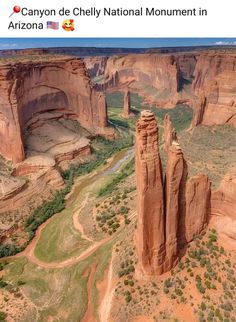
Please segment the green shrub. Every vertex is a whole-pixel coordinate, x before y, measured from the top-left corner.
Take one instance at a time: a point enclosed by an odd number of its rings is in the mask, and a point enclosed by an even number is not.
[[[0,245],[0,258],[2,257],[13,256],[19,252],[20,250],[21,252],[21,248],[13,244],[6,244],[4,245]]]
[[[0,288],[3,288],[7,286],[9,284],[6,282],[1,278],[0,279]]]
[[[1,311],[0,312],[0,322],[5,322],[7,317],[7,314],[5,312]]]
[[[168,288],[172,287],[173,284],[170,278],[166,279],[164,282],[164,286]]]

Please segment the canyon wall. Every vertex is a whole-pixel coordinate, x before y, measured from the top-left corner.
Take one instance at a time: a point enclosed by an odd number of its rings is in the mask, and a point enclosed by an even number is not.
[[[144,276],[159,275],[170,270],[175,266],[179,259],[179,250],[189,242],[205,228],[210,214],[210,202],[211,194],[210,183],[208,177],[204,175],[200,175],[187,180],[187,165],[180,147],[176,140],[173,140],[168,148],[167,155],[167,162],[165,180],[164,184],[162,178],[162,166],[159,154],[158,139],[158,129],[154,114],[149,111],[142,111],[141,116],[136,125],[136,146],[135,150],[136,162],[136,176],[138,199],[138,216],[136,242],[138,258],[137,272],[138,276]]]
[[[174,106],[179,103],[188,103],[194,110],[193,126],[200,124],[208,125],[223,124],[231,124],[236,125],[236,55],[232,53],[225,53],[209,51],[209,52],[176,53],[168,54],[159,53],[145,54],[131,54],[120,56],[115,56],[108,58],[106,65],[103,85],[99,84],[97,86],[108,91],[119,90],[128,87],[131,91],[136,92],[143,96],[146,103],[156,106],[169,108]]]
[[[104,88],[107,90],[121,89],[125,87],[133,88],[131,89],[142,94],[146,93],[152,94],[154,90],[159,90],[159,101],[165,102],[178,92],[179,88],[179,73],[176,60],[172,55],[147,54],[133,55],[129,55],[118,57],[119,56],[110,57],[107,62],[104,84]]]
[[[211,210],[210,206],[211,194],[211,185],[209,180],[206,175],[198,175],[189,179],[186,184],[186,205],[185,228],[185,238],[186,242],[189,242],[205,228],[208,221],[210,212]]]
[[[38,114],[50,111],[58,111],[63,112],[64,117],[69,117],[78,120],[82,126],[94,133],[102,134],[106,134],[107,116],[105,98],[103,94],[95,92],[90,83],[90,79],[87,74],[84,64],[81,59],[73,58],[75,59],[68,58],[60,59],[56,58],[49,61],[37,61],[17,63],[11,63],[0,66],[0,138],[1,142],[0,147],[0,154],[16,163],[24,160],[24,151],[22,134],[28,123],[32,117]]]
[[[212,193],[211,206],[211,213],[212,215],[221,216],[226,216],[234,220],[236,220],[236,174],[227,174],[223,179],[221,183],[219,188]]]
[[[193,90],[197,97],[194,109],[195,109],[195,117],[193,121],[193,127],[201,123],[205,125],[224,124],[232,124],[236,126],[236,54],[207,54],[201,54],[198,58],[194,73]]]
[[[103,87],[99,86],[108,91],[119,90],[123,90],[124,87],[129,87],[133,92],[137,92],[144,97],[146,102],[158,106],[174,107],[178,102],[182,102],[183,100],[180,94],[184,83],[192,79],[196,63],[196,57],[195,53],[175,54],[151,53],[153,54],[141,54],[137,55],[131,54],[127,55],[110,57],[107,61],[105,72],[105,78],[103,82]],[[185,102],[190,98],[184,98]]]
[[[107,63],[108,57],[100,56],[97,56],[93,57],[87,57],[83,58],[84,62],[85,62],[86,68],[90,77],[93,78],[98,77],[105,74],[105,71]]]

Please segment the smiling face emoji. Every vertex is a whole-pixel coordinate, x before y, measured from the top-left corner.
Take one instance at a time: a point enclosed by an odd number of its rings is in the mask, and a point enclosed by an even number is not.
[[[64,20],[62,24],[62,28],[66,31],[74,31],[74,20],[72,19],[66,19],[68,20]]]

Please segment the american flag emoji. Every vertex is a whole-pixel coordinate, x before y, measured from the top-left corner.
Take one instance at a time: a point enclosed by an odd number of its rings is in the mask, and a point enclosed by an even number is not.
[[[47,21],[47,29],[52,29],[56,30],[59,29],[59,22]]]

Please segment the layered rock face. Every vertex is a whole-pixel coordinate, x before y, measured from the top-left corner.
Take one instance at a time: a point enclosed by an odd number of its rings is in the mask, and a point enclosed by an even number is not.
[[[197,125],[201,123],[206,125],[223,124],[232,124],[236,127],[236,54],[201,54],[198,59],[194,73],[193,90],[200,100],[197,100],[195,110],[197,115],[193,125]]]
[[[96,56],[94,57],[86,57],[83,59],[85,63],[86,67],[91,78],[97,77],[103,75],[104,75],[108,58],[103,56]]]
[[[236,220],[236,174],[232,175],[228,174],[224,178],[221,183],[219,188],[212,193],[211,204],[211,213],[212,215],[221,216],[226,216],[234,220]]]
[[[95,133],[106,134],[107,116],[105,98],[103,94],[95,92],[90,83],[84,64],[81,59],[62,58],[62,59],[55,58],[48,61],[37,61],[0,65],[0,88],[1,92],[0,105],[0,154],[16,163],[24,160],[24,152],[22,134],[23,130],[27,128],[27,124],[33,116],[50,111],[61,111],[65,117],[73,118],[79,121],[82,126]]]
[[[216,229],[221,243],[226,249],[230,250],[235,251],[236,247],[236,174],[234,171],[231,173],[226,175],[223,179],[218,189],[212,192],[211,205],[211,211],[210,226]]]
[[[17,176],[20,175],[24,176],[28,176],[29,180],[25,180],[25,178],[12,177],[8,177],[0,176],[0,219],[2,214],[8,211],[13,211],[19,209],[19,207],[23,207],[28,201],[36,198],[41,195],[44,197],[52,191],[59,190],[64,187],[64,182],[59,173],[55,168],[55,161],[51,158],[44,156],[40,158],[38,156],[29,158],[24,162],[20,164],[15,170],[13,174]]]
[[[148,91],[151,93],[153,89],[158,89],[161,94],[159,98],[162,102],[169,101],[169,97],[175,95],[178,91],[180,86],[179,81],[179,71],[176,60],[173,55],[153,54],[144,54],[136,55],[133,54],[120,57],[110,57],[107,62],[104,87],[107,89],[118,89],[131,86],[133,91],[144,92],[144,86],[148,87]]]
[[[199,175],[194,177],[193,177],[188,180],[186,186],[186,208],[185,229],[185,234],[186,242],[189,242],[204,229],[207,223],[208,215],[210,211],[211,185],[207,175]]]
[[[137,248],[139,260],[139,272],[149,274],[147,275],[160,274],[164,271],[165,249],[165,231],[164,208],[164,199],[163,188],[162,171],[158,145],[158,130],[156,121],[153,113],[146,111],[142,111],[141,116],[136,127],[136,167],[137,181],[138,203],[138,214],[137,237]]]
[[[205,52],[179,53],[165,54],[161,53],[143,54],[131,54],[120,56],[114,56],[109,58],[105,69],[104,82],[103,88],[109,91],[116,90],[121,90],[128,86],[134,92],[136,92],[145,97],[145,103],[168,108],[173,107],[178,103],[186,103],[193,107],[195,114],[192,125],[195,126],[199,124],[211,125],[218,124],[232,124],[236,127],[236,96],[235,92],[236,84],[236,71],[235,69],[236,55],[231,53],[222,53],[217,52]],[[192,82],[192,86],[188,85],[186,90],[182,91],[187,81]]]
[[[185,79],[190,80],[193,78],[198,56],[196,53],[188,54],[177,55],[175,56],[178,63],[178,65],[180,72],[180,76]]]
[[[183,247],[186,243],[191,241],[195,235],[199,234],[206,226],[210,209],[210,183],[207,176],[203,175],[196,176],[187,181],[187,165],[184,159],[182,151],[178,143],[174,139],[168,149],[168,154],[165,181],[163,185],[162,174],[162,167],[159,154],[158,141],[158,129],[154,114],[149,111],[143,111],[139,120],[136,126],[136,175],[138,198],[138,215],[137,234],[138,272],[147,276],[152,275],[158,275],[168,271],[178,263],[179,247]]]

